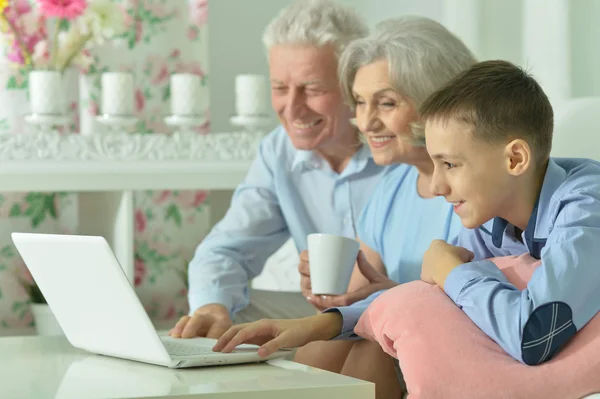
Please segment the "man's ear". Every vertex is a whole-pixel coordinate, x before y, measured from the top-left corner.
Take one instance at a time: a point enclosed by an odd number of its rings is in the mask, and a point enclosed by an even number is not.
[[[506,162],[506,169],[509,174],[515,176],[520,176],[530,169],[533,163],[531,148],[525,140],[520,139],[513,140],[505,146],[504,154]]]

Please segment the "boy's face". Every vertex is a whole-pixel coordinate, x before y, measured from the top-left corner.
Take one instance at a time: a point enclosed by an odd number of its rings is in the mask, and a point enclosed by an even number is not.
[[[434,172],[432,180],[432,190],[437,195],[444,196],[447,201],[454,204],[454,210],[461,219],[463,225],[468,228],[476,228],[494,217],[505,215],[504,208],[511,196],[512,177],[507,171],[510,161],[504,154],[505,146],[498,144],[489,144],[483,140],[474,138],[470,132],[473,127],[463,122],[451,119],[447,121],[429,120],[425,126],[425,133],[427,150],[434,162]]]

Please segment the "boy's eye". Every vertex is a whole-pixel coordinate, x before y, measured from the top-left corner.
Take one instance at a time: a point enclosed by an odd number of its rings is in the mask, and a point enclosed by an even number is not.
[[[444,167],[445,165],[446,169],[451,169],[456,167],[456,164],[455,164],[448,162],[444,162]]]

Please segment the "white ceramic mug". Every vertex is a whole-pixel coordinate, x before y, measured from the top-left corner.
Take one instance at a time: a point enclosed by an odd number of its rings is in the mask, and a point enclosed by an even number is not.
[[[359,249],[359,244],[356,240],[346,237],[328,234],[310,234],[307,238],[309,260],[312,292],[316,294],[340,295],[346,293],[352,273]]]

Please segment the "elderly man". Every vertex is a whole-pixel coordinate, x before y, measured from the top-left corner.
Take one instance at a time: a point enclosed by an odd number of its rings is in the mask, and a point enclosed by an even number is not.
[[[307,316],[315,313],[315,309],[298,293],[281,293],[253,291],[248,288],[249,281],[260,273],[267,259],[291,236],[300,251],[307,249],[306,235],[317,232],[356,237],[356,222],[361,211],[386,169],[374,163],[368,146],[362,145],[356,128],[351,124],[352,112],[344,103],[337,76],[338,56],[348,43],[368,34],[365,24],[353,11],[327,0],[294,3],[282,11],[265,29],[263,40],[268,52],[273,106],[282,124],[261,141],[257,156],[244,181],[236,190],[227,213],[198,247],[189,267],[189,289],[190,316],[184,316],[170,332],[171,336],[187,338],[196,336],[219,337],[234,323],[252,321],[263,318],[289,318]],[[302,348],[295,360],[339,373],[353,342],[329,342],[326,347]]]

